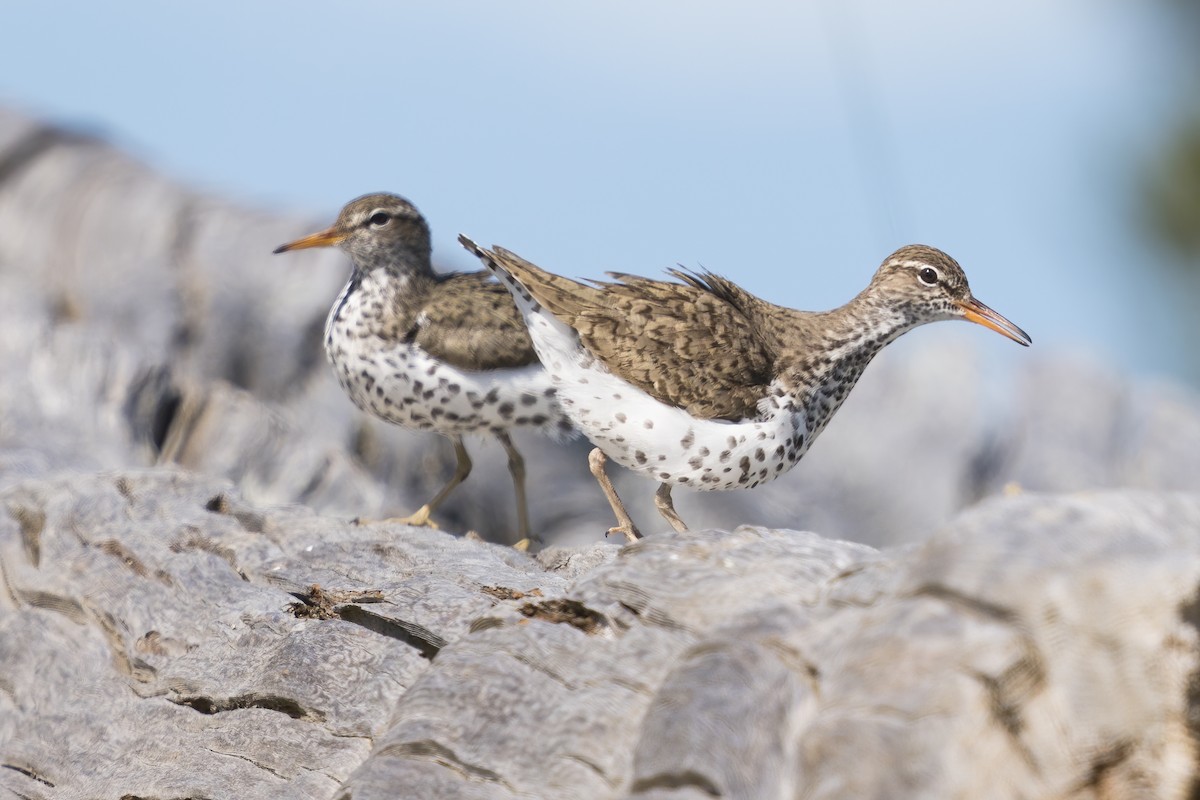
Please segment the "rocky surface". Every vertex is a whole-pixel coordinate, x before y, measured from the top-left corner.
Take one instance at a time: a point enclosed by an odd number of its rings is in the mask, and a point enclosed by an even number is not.
[[[919,545],[889,553],[796,531],[746,528],[653,536],[634,546],[550,549],[535,560],[508,548],[413,528],[351,525],[296,507],[260,508],[243,503],[226,482],[179,471],[159,469],[28,481],[4,492],[0,534],[0,795],[29,798],[492,798],[1185,797],[1196,776],[1194,688],[1200,657],[1196,594],[1200,581],[1200,499],[1195,495],[1121,491],[1073,495],[1023,495],[986,502]]]
[[[534,524],[554,545],[533,558],[475,537],[349,520],[412,510],[453,468],[445,442],[364,420],[341,395],[322,360],[317,335],[346,268],[334,252],[283,261],[270,248],[322,223],[245,210],[178,186],[103,143],[0,111],[0,625],[0,798],[465,798],[1186,797],[1195,795],[1200,541],[1200,402],[1180,387],[1138,384],[1072,357],[1032,354],[998,378],[952,333],[900,342],[880,357],[807,459],[777,484],[757,491],[678,496],[693,533],[656,535],[630,548],[602,541],[608,510],[586,471],[585,449],[525,438]],[[446,528],[507,542],[514,512],[502,452],[470,442],[477,470],[438,517]],[[653,529],[652,485],[615,475],[636,519]]]

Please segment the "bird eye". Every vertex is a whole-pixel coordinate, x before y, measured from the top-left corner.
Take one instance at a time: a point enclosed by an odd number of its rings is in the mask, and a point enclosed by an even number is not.
[[[939,278],[938,272],[929,266],[920,270],[918,274],[919,279],[924,283],[930,286],[936,285]]]
[[[373,214],[368,221],[372,226],[379,227],[384,226],[390,222],[391,216],[385,212],[380,211]]]

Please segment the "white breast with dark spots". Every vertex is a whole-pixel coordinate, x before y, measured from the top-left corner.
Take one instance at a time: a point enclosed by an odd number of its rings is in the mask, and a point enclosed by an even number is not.
[[[455,434],[501,430],[525,426],[562,439],[574,434],[557,400],[552,381],[539,364],[519,368],[475,371],[459,369],[437,359],[417,345],[381,338],[370,318],[375,309],[364,303],[364,294],[350,282],[327,317],[324,348],[342,387],[359,408],[399,426]]]
[[[608,456],[629,469],[657,481],[688,486],[700,490],[752,488],[780,476],[797,463],[809,446],[804,415],[791,396],[777,389],[760,403],[758,418],[741,422],[697,420],[681,409],[663,403],[615,376],[581,346],[576,333],[528,298],[518,298],[518,306],[525,315],[537,352],[554,380],[560,402],[573,423]]]
[[[785,394],[764,399],[761,417],[740,422],[695,419],[681,409],[659,402],[641,390],[619,380],[594,359],[586,358],[574,367],[556,373],[560,401],[576,426],[614,461],[653,480],[704,490],[751,488],[775,479],[796,464],[808,448],[803,416]]]

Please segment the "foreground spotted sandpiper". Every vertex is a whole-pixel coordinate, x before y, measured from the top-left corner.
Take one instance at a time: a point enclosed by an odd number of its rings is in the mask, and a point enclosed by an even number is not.
[[[722,277],[706,272],[670,271],[682,284],[613,273],[614,281],[587,285],[547,272],[503,248],[485,250],[461,235],[460,240],[510,289],[528,325],[536,351],[552,377],[568,417],[596,446],[588,461],[618,520],[614,529],[632,541],[641,537],[605,473],[606,455],[632,471],[661,482],[655,500],[660,513],[678,531],[687,530],[670,497],[674,484],[701,490],[752,488],[772,480],[795,465],[833,416],[875,354],[907,330],[937,320],[964,319],[984,325],[1027,347],[1032,341],[1026,333],[972,296],[965,274],[955,260],[935,248],[917,245],[902,247],[885,260],[866,289],[846,305],[827,312],[801,312],[765,302]]]
[[[436,495],[411,516],[393,521],[431,526],[430,516],[473,467],[462,440],[463,433],[491,433],[505,448],[516,495],[520,545],[528,546],[530,531],[524,484],[524,461],[508,435],[509,428],[528,427],[561,439],[575,435],[557,402],[551,380],[540,365],[524,323],[509,294],[486,272],[438,274],[432,270],[430,233],[426,220],[408,200],[393,194],[379,193],[356,198],[343,208],[332,227],[276,248],[275,253],[315,247],[337,246],[349,255],[353,264],[352,274],[328,315],[324,335],[325,350],[344,390],[359,408],[389,422],[408,428],[437,431],[451,439],[458,463],[454,475]]]

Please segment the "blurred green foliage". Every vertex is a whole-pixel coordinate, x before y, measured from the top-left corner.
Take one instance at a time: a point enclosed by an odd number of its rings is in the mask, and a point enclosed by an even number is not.
[[[1180,257],[1177,262],[1191,270],[1200,271],[1200,90],[1200,0],[1167,0],[1164,12],[1172,16],[1172,29],[1179,38],[1182,52],[1187,54],[1178,83],[1179,113],[1177,127],[1166,136],[1164,148],[1152,157],[1145,179],[1145,216],[1151,233]]]
[[[1156,157],[1147,179],[1147,214],[1150,225],[1155,234],[1188,262],[1200,267],[1200,119],[1190,119],[1174,132],[1166,149]]]

